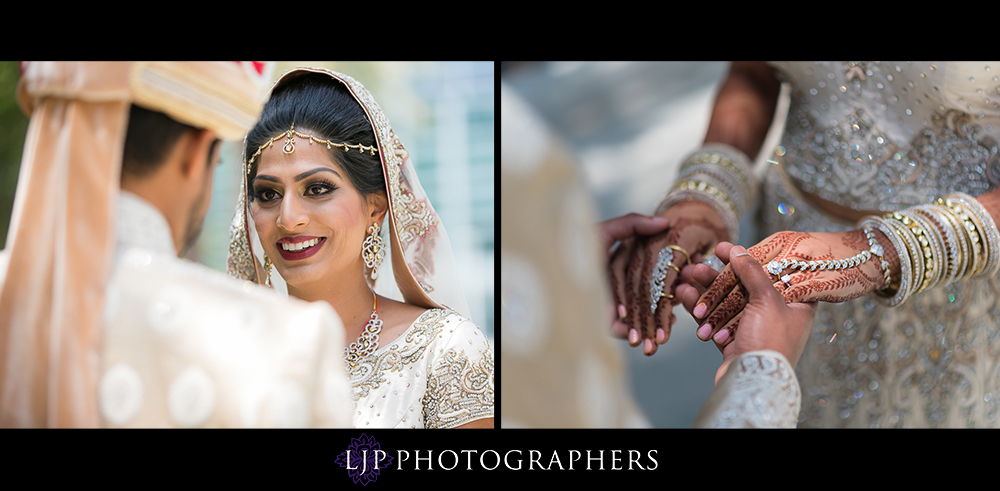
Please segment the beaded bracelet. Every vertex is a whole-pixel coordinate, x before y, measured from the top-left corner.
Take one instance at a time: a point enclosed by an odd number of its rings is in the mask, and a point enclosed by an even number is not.
[[[875,216],[869,216],[859,222],[859,227],[872,227],[878,229],[886,236],[896,251],[900,264],[900,276],[898,280],[891,279],[883,288],[874,292],[874,298],[877,303],[889,307],[894,307],[904,302],[910,294],[912,267],[905,243],[895,231],[895,227],[887,221]]]
[[[969,245],[969,262],[961,277],[964,280],[973,277],[981,267],[981,256],[983,252],[979,234],[971,218],[957,202],[953,202],[950,198],[943,199],[939,198],[937,204],[944,207],[949,212],[954,215],[960,225],[960,231],[965,234]]]
[[[712,207],[722,218],[727,228],[729,241],[735,244],[738,239],[739,231],[738,214],[730,199],[718,187],[707,181],[683,181],[677,183],[669,194],[662,199],[657,205],[654,212],[654,216],[660,214],[671,206],[679,202],[693,200],[705,203]]]
[[[929,246],[932,252],[934,274],[923,289],[935,288],[943,283],[947,275],[948,259],[948,252],[949,248],[944,235],[940,231],[935,223],[915,209],[905,210],[912,219],[916,220],[921,223]]]
[[[945,206],[941,205],[927,205],[938,213],[944,218],[948,226],[947,230],[954,236],[958,243],[959,254],[955,261],[954,271],[948,277],[953,281],[961,280],[965,274],[966,270],[971,267],[971,243],[967,234],[963,228],[961,220]]]
[[[885,221],[901,239],[905,245],[906,254],[909,258],[911,267],[909,274],[907,288],[910,296],[915,293],[924,276],[925,264],[924,257],[919,244],[916,238],[908,227],[902,221],[891,218],[891,214],[883,217]]]
[[[869,238],[870,249],[861,252],[847,259],[803,261],[788,258],[769,262],[766,266],[767,272],[777,276],[786,269],[797,269],[801,271],[807,271],[839,270],[859,266],[864,263],[874,255],[880,259],[881,266],[888,284],[888,264],[882,257],[883,252],[882,248],[875,240],[874,234],[867,225],[864,231]],[[788,285],[790,278],[787,274],[779,278]]]
[[[872,254],[868,249],[858,254],[847,259],[835,260],[801,261],[787,258],[780,261],[772,261],[767,264],[766,269],[772,274],[778,276],[784,269],[798,269],[799,271],[836,270],[859,266],[868,260]],[[787,283],[787,275],[781,278]]]
[[[739,237],[739,217],[748,210],[756,199],[758,188],[758,181],[754,175],[751,161],[745,154],[731,146],[717,143],[711,143],[687,156],[680,168],[678,177],[668,194],[656,205],[654,214],[658,215],[672,205],[682,201],[695,200],[707,203],[715,209],[723,220],[728,230],[728,238],[731,243],[736,243]]]
[[[1000,234],[993,219],[982,205],[974,198],[964,193],[953,193],[931,204],[917,206],[886,214],[881,217],[868,216],[859,223],[879,228],[891,241],[900,259],[901,270],[898,282],[890,281],[890,286],[877,292],[874,298],[884,305],[897,306],[913,294],[960,280],[996,275],[1000,270]]]
[[[684,173],[680,175],[675,188],[680,182],[689,181],[703,181],[711,183],[721,190],[729,199],[735,210],[739,208],[738,204],[747,202],[746,190],[742,183],[737,181],[733,176],[725,172],[717,166],[712,166],[708,164],[700,164],[687,168]]]
[[[940,268],[935,264],[940,260],[941,252],[937,247],[938,242],[929,238],[931,229],[926,221],[903,210],[891,214],[891,218],[900,221],[909,231],[912,235],[911,239],[917,244],[917,249],[910,251],[911,257],[916,256],[920,258],[919,262],[923,264],[923,272],[921,276],[915,276],[914,281],[915,293],[919,293],[934,283],[939,277]]]
[[[945,198],[964,207],[975,221],[978,228],[977,235],[982,244],[983,254],[982,266],[973,273],[974,276],[995,276],[1000,270],[1000,234],[993,219],[987,211],[978,200],[964,193],[952,193]]]
[[[915,212],[921,214],[939,230],[942,234],[931,234],[942,242],[942,249],[944,256],[940,265],[941,270],[940,285],[947,285],[956,279],[960,266],[959,262],[961,258],[958,239],[963,234],[957,234],[953,224],[944,212],[940,211],[937,207],[929,205],[920,205],[912,208]]]
[[[883,286],[886,287],[890,284],[890,276],[889,263],[884,258],[884,251],[882,247],[878,242],[871,225],[861,225],[865,235],[868,240],[871,252],[878,258],[881,271],[883,272],[884,280]]]

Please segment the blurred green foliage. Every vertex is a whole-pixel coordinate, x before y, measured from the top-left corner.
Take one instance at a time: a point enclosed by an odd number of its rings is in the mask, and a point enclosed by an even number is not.
[[[12,208],[28,119],[17,104],[15,95],[19,72],[18,62],[0,61],[0,249],[5,245]]]

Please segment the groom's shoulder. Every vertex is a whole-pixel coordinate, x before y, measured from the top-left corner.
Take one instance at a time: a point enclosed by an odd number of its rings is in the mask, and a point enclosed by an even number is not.
[[[119,290],[119,294],[133,298],[137,301],[144,299],[152,301],[168,292],[181,292],[193,302],[220,309],[228,305],[253,303],[258,309],[264,309],[285,315],[307,310],[311,311],[320,310],[316,303],[310,303],[281,295],[271,289],[246,281],[240,280],[196,262],[137,249],[126,252],[117,260],[112,282]]]

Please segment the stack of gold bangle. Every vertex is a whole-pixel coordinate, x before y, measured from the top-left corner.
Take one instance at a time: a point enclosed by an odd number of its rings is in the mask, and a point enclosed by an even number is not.
[[[739,217],[752,206],[756,199],[759,182],[753,173],[751,160],[744,154],[731,146],[719,144],[707,144],[699,150],[689,155],[681,166],[679,175],[669,193],[657,204],[654,214],[658,215],[674,204],[688,200],[697,200],[708,204],[714,208],[723,219],[728,229],[730,242],[735,243],[738,239]]]
[[[917,206],[878,217],[866,217],[858,225],[878,228],[890,239],[900,259],[901,269],[899,277],[891,279],[886,287],[876,293],[875,299],[888,306],[897,306],[911,295],[956,281],[995,275],[1000,271],[1000,234],[991,216],[977,200],[963,193],[953,193],[929,205]]]

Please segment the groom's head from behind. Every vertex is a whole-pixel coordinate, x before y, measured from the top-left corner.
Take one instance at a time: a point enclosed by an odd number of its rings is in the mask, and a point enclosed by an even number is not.
[[[192,246],[200,231],[209,206],[215,167],[219,160],[220,140],[214,132],[180,123],[162,113],[145,109],[133,104],[130,111],[122,161],[121,188],[137,195],[158,208],[168,222],[178,254],[182,254]]]

